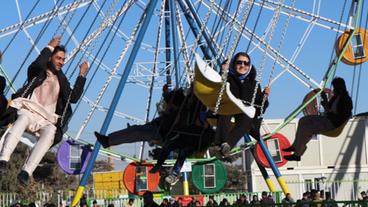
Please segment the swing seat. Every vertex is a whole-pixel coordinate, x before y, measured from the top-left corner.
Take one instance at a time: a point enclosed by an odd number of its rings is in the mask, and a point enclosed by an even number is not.
[[[214,69],[207,65],[200,56],[196,54],[195,76],[194,81],[194,93],[200,101],[210,109],[210,110],[215,111],[216,102],[217,102],[223,82],[221,77]],[[231,92],[229,83],[226,83],[225,89],[223,95],[221,99],[220,105],[217,113],[221,115],[233,115],[241,113],[245,113],[247,115],[252,119],[255,115],[255,108],[252,106],[248,106],[244,105],[242,101],[234,96]]]
[[[324,132],[322,133],[321,134],[325,136],[332,137],[334,138],[339,136],[342,132],[344,128],[348,121],[346,121],[346,122],[342,124],[337,128],[333,130]]]
[[[57,153],[57,160],[59,165],[64,172],[70,175],[76,175],[84,173],[86,169],[89,160],[92,154],[92,150],[90,146],[88,145],[82,145],[72,140],[65,140],[59,147]]]
[[[23,134],[21,139],[22,143],[26,144],[28,146],[33,147],[37,141],[38,139],[35,135],[29,132],[26,132],[26,130]]]

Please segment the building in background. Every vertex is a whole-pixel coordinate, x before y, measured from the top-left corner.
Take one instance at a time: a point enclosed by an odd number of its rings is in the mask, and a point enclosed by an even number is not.
[[[289,162],[285,165],[279,168],[287,184],[290,191],[295,199],[301,198],[303,192],[313,189],[322,190],[331,192],[332,197],[338,200],[356,200],[359,196],[359,192],[368,190],[368,156],[367,147],[368,116],[359,116],[351,119],[347,124],[341,134],[337,137],[327,137],[323,135],[318,135],[311,140],[308,144],[308,148],[300,162]],[[249,191],[260,191],[268,189],[253,157],[250,152],[246,152],[246,159],[244,159],[244,164],[246,173],[249,179],[248,188]],[[298,120],[294,120],[283,128],[280,132],[289,139],[290,143],[294,141]],[[265,124],[262,128],[263,133],[270,131],[280,124],[283,120],[275,119],[277,120],[265,120]],[[272,171],[268,167],[268,172],[278,190],[281,190],[277,183]],[[274,145],[269,145],[269,150],[277,155],[280,150]]]

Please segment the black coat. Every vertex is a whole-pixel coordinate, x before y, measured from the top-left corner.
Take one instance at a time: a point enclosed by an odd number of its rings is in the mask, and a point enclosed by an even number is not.
[[[0,76],[0,115],[2,115],[5,111],[7,107],[8,102],[4,94],[4,90],[6,86],[6,81],[4,77],[2,76]]]
[[[337,113],[329,112],[326,113],[327,118],[332,122],[335,127],[338,127],[345,123],[352,115],[352,110],[353,106],[351,98],[347,92],[345,92],[338,96],[333,96],[328,103],[328,107],[331,108],[333,103],[335,100],[338,101],[337,106]],[[335,99],[338,97],[339,97],[339,99]]]
[[[40,54],[34,62],[29,66],[27,75],[28,77],[26,85],[19,89],[16,93],[12,95],[12,99],[14,99],[22,96],[25,97],[29,97],[33,92],[36,87],[40,86],[47,77],[46,72],[48,68],[53,67],[49,61],[52,53],[50,49],[46,47],[42,50]],[[86,78],[79,75],[74,85],[73,89],[70,88],[70,84],[66,77],[64,73],[60,69],[57,73],[60,89],[56,107],[55,113],[62,116],[68,100],[69,94],[71,94],[70,103],[76,103],[81,97],[86,79]],[[69,103],[67,110],[63,119],[63,123],[61,123],[61,117],[56,124],[57,129],[54,141],[54,145],[61,141],[63,135],[67,130],[67,126],[72,114],[72,109]],[[7,120],[9,124],[16,120],[16,112],[15,110],[10,108],[9,110],[15,111],[15,112],[9,112],[5,118],[6,120],[2,120],[3,124]],[[27,90],[28,86],[30,88]]]
[[[257,83],[256,78],[256,70],[252,66],[251,70],[248,75],[244,80],[239,80],[239,79],[236,74],[232,73],[229,72],[227,81],[230,83],[230,90],[235,97],[244,101],[251,103]],[[261,87],[258,83],[258,86],[254,104],[261,106],[263,99],[264,95],[262,92]],[[261,114],[260,112],[260,108],[256,106],[256,113],[255,117],[259,116]],[[263,112],[265,111],[268,106],[268,100],[266,100],[263,107]]]

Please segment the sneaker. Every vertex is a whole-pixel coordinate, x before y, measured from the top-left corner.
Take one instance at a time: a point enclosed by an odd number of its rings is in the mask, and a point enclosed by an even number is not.
[[[4,160],[0,160],[0,172],[1,176],[3,173],[4,175],[7,169],[7,165],[8,163]]]
[[[231,149],[230,145],[226,142],[225,142],[221,144],[220,150],[221,154],[225,157],[229,156]]]
[[[110,146],[108,142],[109,138],[110,137],[101,134],[95,131],[94,133],[98,141],[104,148],[108,148]]]
[[[18,175],[17,178],[20,184],[24,186],[28,186],[29,184],[29,175],[26,171],[22,170]]]
[[[149,173],[154,174],[160,171],[162,167],[158,165],[154,165],[154,166],[150,171],[149,169]]]
[[[284,158],[285,159],[289,161],[300,161],[301,159],[301,157],[294,154],[290,155],[285,155]]]
[[[165,178],[166,179],[164,180],[172,186],[176,184],[179,180],[179,177],[171,174]]]

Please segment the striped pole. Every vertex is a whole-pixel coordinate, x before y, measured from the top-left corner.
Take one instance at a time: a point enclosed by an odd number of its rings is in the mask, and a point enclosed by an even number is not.
[[[184,177],[183,184],[183,193],[185,196],[189,196],[189,187],[188,174],[187,172],[183,172],[183,179]]]
[[[256,160],[257,165],[270,191],[271,192],[275,192],[276,190],[274,185],[264,166],[263,166]],[[244,137],[245,142],[247,143],[251,142],[251,138],[250,137],[248,134],[245,134]],[[251,149],[251,154],[252,152],[253,157],[256,157],[254,149]]]
[[[272,170],[277,179],[280,186],[285,195],[290,192],[289,191],[285,181],[274,161],[272,158],[271,154],[270,154],[266,145],[265,144],[263,139],[261,138],[258,142],[266,158],[269,163]]]

